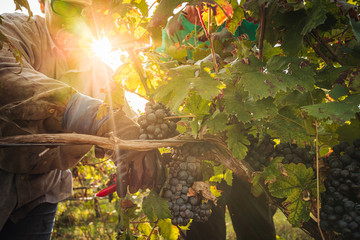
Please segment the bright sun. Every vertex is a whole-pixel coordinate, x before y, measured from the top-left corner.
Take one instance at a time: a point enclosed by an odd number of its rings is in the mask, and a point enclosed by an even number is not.
[[[96,56],[104,60],[110,57],[112,48],[111,44],[108,38],[107,37],[103,37],[100,39],[94,40],[92,44],[91,45],[92,49]]]
[[[112,51],[112,47],[110,42],[108,38],[106,37],[102,37],[102,38],[95,40],[91,45],[93,53],[99,58],[106,64],[115,71],[116,71],[116,69],[124,63],[120,60],[125,56],[126,58],[128,55],[126,51],[121,51],[120,49],[115,51]],[[135,94],[134,93],[126,92],[125,96],[128,101],[129,105],[132,107],[135,112],[144,112],[145,105],[147,101],[143,98],[142,98]]]

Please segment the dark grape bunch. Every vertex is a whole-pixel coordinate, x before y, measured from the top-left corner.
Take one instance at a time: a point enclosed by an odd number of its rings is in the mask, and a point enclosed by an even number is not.
[[[250,142],[250,146],[248,148],[248,152],[245,158],[245,162],[246,161],[251,165],[254,170],[259,171],[263,169],[265,167],[269,165],[272,156],[274,152],[274,147],[275,143],[268,134],[265,135],[263,140],[261,141],[260,141],[258,136],[254,137],[255,136],[249,134],[247,137]]]
[[[298,147],[297,144],[283,143],[281,143],[275,146],[275,152],[274,156],[277,157],[279,156],[284,157],[282,161],[282,163],[286,164],[293,163],[297,164],[300,163],[304,164],[307,168],[312,167],[313,167],[314,159],[314,154],[311,154],[310,151],[311,150],[309,145],[308,145],[304,148]]]
[[[150,102],[148,102],[145,107],[145,113],[138,118],[138,122],[140,126],[140,135],[139,139],[162,139],[169,138],[175,136],[179,134],[176,130],[176,122],[180,119],[165,119],[163,118],[172,116],[169,108],[166,108],[166,106],[160,102],[154,104]]]
[[[163,197],[167,199],[167,203],[173,217],[171,221],[173,225],[185,226],[189,223],[191,218],[195,221],[207,221],[211,214],[210,210],[211,206],[210,203],[204,203],[201,198],[201,196],[188,196],[189,190],[195,181],[202,180],[199,156],[203,155],[206,151],[206,148],[201,144],[188,143],[180,148],[174,148],[171,153],[163,154],[163,160],[169,170],[169,181],[163,190]]]
[[[340,234],[343,240],[360,240],[360,139],[356,139],[351,146],[346,142],[341,142],[340,144],[333,147],[333,152],[323,161],[329,166],[330,170],[325,183],[326,190],[322,197],[322,205],[320,214],[321,222],[321,226],[323,230],[332,230]]]
[[[271,160],[277,157],[284,157],[282,163],[286,164],[293,163],[297,164],[300,163],[304,164],[307,167],[313,167],[314,155],[310,153],[310,149],[308,145],[304,148],[298,147],[297,144],[292,143],[292,144],[285,142],[286,143],[281,143],[275,146],[276,143],[272,140],[270,135],[266,134],[261,142],[258,137],[254,137],[253,135],[248,135],[247,137],[250,142],[250,146],[248,148],[248,152],[245,159],[256,171],[260,171],[269,165]]]

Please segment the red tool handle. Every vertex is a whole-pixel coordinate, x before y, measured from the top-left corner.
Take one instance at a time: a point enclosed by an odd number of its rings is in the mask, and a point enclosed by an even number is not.
[[[116,184],[114,184],[110,186],[104,189],[103,189],[96,194],[97,197],[103,197],[113,193],[116,191]]]

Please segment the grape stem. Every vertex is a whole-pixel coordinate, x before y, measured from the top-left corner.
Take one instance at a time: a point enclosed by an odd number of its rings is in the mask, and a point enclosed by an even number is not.
[[[261,19],[261,25],[259,41],[259,60],[262,61],[263,55],[263,43],[265,28],[265,4],[262,4],[261,7],[262,12]]]
[[[314,121],[316,133],[315,145],[316,151],[316,171],[317,189],[316,203],[317,205],[317,223],[319,231],[323,240],[325,240],[320,224],[320,184],[319,165],[319,151],[318,140],[319,142],[318,133],[318,123],[316,120]],[[312,102],[314,105],[313,97],[310,91],[311,100],[312,98]]]
[[[159,221],[155,221],[154,224],[154,225],[149,235],[148,236],[147,240],[150,240],[151,238],[151,236],[154,230],[157,225],[157,222]]]
[[[198,13],[201,24],[210,43],[210,46],[213,59],[215,67],[215,71],[217,75],[218,71],[218,67],[216,59],[215,51],[211,35],[211,12],[212,10],[209,6],[208,9],[209,13],[208,14],[208,19],[209,31],[206,27],[204,21],[202,17],[201,11],[199,6],[196,7]]]

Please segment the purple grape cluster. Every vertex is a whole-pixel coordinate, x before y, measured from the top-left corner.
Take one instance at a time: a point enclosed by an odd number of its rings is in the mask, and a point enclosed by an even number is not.
[[[207,221],[211,214],[211,204],[203,201],[201,196],[189,194],[189,190],[193,185],[194,182],[202,179],[199,157],[206,152],[206,148],[201,144],[188,143],[180,148],[174,148],[171,153],[167,153],[163,154],[163,160],[169,171],[169,180],[166,186],[164,187],[162,196],[167,199],[167,203],[173,217],[171,221],[173,225],[185,226],[189,223],[191,218],[195,221]]]
[[[138,123],[140,126],[140,134],[139,139],[145,140],[146,139],[162,139],[169,138],[175,136],[179,134],[176,129],[177,125],[176,122],[180,119],[164,119],[167,117],[171,117],[172,115],[170,109],[166,107],[163,103],[159,102],[154,104],[150,102],[148,102],[145,107],[145,114],[141,115],[138,119]]]
[[[310,146],[306,146],[305,148],[299,147],[298,144],[285,142],[286,143],[281,143],[275,146],[276,143],[273,141],[270,135],[266,134],[262,140],[259,139],[259,137],[255,137],[252,135],[248,135],[247,137],[251,144],[248,147],[248,152],[245,159],[252,167],[255,171],[260,171],[269,165],[271,160],[277,157],[283,157],[282,163],[286,164],[293,163],[297,164],[300,163],[304,164],[307,167],[312,167],[314,159],[314,154],[311,154]]]
[[[352,146],[346,142],[342,142],[332,148],[333,152],[327,157],[324,160],[330,170],[325,182],[326,191],[322,195],[322,205],[320,214],[321,222],[321,226],[323,230],[332,230],[340,234],[343,240],[360,240],[360,138],[354,141]]]
[[[245,162],[246,161],[251,165],[254,170],[258,171],[262,170],[267,166],[269,165],[272,155],[273,157],[274,151],[274,147],[275,143],[271,138],[269,134],[265,135],[262,141],[259,140],[259,136],[255,137],[253,135],[249,134],[247,137],[250,142],[250,144],[248,147],[248,152],[245,158]]]
[[[293,163],[297,164],[301,163],[305,165],[307,168],[312,167],[314,163],[315,155],[310,152],[311,150],[310,146],[308,145],[304,148],[300,147],[296,144],[285,143],[281,143],[277,145],[276,144],[274,156],[277,157],[279,156],[284,157],[282,161],[285,164]]]

